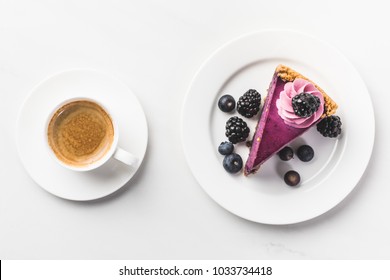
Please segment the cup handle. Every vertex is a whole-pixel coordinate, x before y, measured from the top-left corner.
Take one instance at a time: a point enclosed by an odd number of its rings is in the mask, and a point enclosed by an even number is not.
[[[113,157],[121,162],[130,166],[134,166],[137,164],[138,160],[139,159],[130,153],[118,147],[115,152],[113,156]]]

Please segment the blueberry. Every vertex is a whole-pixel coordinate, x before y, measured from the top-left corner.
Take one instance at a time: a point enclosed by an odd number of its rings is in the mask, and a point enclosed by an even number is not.
[[[303,145],[299,147],[297,151],[297,155],[300,160],[304,162],[308,162],[312,160],[314,156],[314,151],[312,147],[308,145]]]
[[[237,173],[241,170],[243,166],[243,162],[241,156],[235,153],[232,153],[232,154],[225,156],[225,157],[223,161],[223,166],[225,170],[229,173],[233,173],[231,174]]]
[[[287,161],[293,158],[294,154],[293,149],[290,147],[287,146],[285,147],[281,150],[280,150],[278,154],[281,160],[286,161]]]
[[[287,172],[286,173],[284,176],[284,180],[287,185],[292,186],[297,186],[300,182],[300,177],[299,173],[293,170],[291,170]]]
[[[232,96],[227,94],[228,95],[224,95],[219,99],[218,103],[218,107],[219,107],[221,111],[226,112],[230,112],[234,109],[236,104],[235,100]]]
[[[222,155],[228,155],[232,153],[234,149],[234,147],[233,143],[225,141],[220,144],[218,148],[218,152]]]

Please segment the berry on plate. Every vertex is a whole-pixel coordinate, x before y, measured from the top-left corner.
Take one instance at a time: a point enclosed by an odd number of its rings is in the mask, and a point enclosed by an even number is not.
[[[228,140],[234,144],[245,141],[246,139],[249,135],[250,130],[245,121],[244,121],[240,118],[236,116],[233,117],[231,117],[226,123],[226,127],[225,125],[226,130],[225,134],[228,138]]]
[[[229,173],[233,174],[237,173],[241,170],[243,166],[243,162],[241,156],[235,153],[232,153],[232,154],[225,156],[224,160],[223,161],[223,166],[225,170]]]
[[[287,146],[285,147],[281,150],[278,153],[279,156],[281,160],[286,161],[291,160],[293,158],[294,154],[293,149],[291,147]]]
[[[220,144],[218,148],[218,152],[222,155],[228,155],[232,153],[234,149],[234,147],[233,143],[225,141]]]
[[[241,115],[245,117],[250,118],[257,114],[259,112],[260,108],[261,100],[261,96],[257,91],[253,89],[249,89],[244,95],[240,97],[237,103],[237,110]]]
[[[287,185],[292,186],[297,186],[300,182],[300,177],[299,173],[293,170],[289,170],[291,171],[286,172],[284,176],[284,180]]]
[[[317,130],[325,137],[335,138],[336,137],[341,134],[341,127],[342,123],[340,117],[335,115],[331,115],[333,116],[326,117],[321,120],[317,125]]]
[[[221,97],[220,98],[218,102],[218,107],[219,107],[221,111],[226,112],[230,112],[233,110],[234,110],[236,103],[234,98],[230,95],[226,94]]]
[[[314,156],[314,151],[312,147],[308,145],[303,145],[299,147],[297,151],[297,155],[300,160],[304,162],[308,162],[312,160]]]

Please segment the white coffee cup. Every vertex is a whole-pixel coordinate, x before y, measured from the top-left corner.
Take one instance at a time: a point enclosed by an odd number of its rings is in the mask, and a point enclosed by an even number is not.
[[[96,169],[104,164],[111,158],[113,158],[121,162],[126,165],[135,167],[138,163],[138,158],[131,153],[119,147],[118,146],[119,134],[119,130],[117,124],[112,115],[107,109],[107,108],[97,101],[89,98],[73,98],[60,103],[48,116],[47,122],[45,126],[45,141],[46,141],[48,150],[52,157],[57,163],[66,168],[75,171],[90,171]],[[103,154],[102,156],[95,160],[86,164],[77,165],[68,163],[61,159],[56,154],[50,144],[49,135],[49,126],[52,120],[60,109],[69,104],[73,103],[79,101],[85,101],[93,103],[103,109],[110,118],[113,130],[113,134],[110,146]]]

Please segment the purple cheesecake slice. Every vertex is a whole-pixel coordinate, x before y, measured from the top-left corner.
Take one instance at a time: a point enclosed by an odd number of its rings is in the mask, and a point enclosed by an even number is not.
[[[256,128],[248,158],[245,165],[244,174],[247,175],[257,172],[260,167],[263,163],[293,140],[300,136],[324,117],[334,114],[337,108],[337,104],[317,85],[294,70],[284,65],[279,65],[276,69],[270,84],[265,102],[263,106],[262,112]],[[282,118],[278,109],[277,102],[285,88],[286,84],[294,82],[297,79],[304,80],[311,83],[323,98],[324,102],[324,110],[319,119],[305,127],[297,127],[286,123],[285,119]]]

